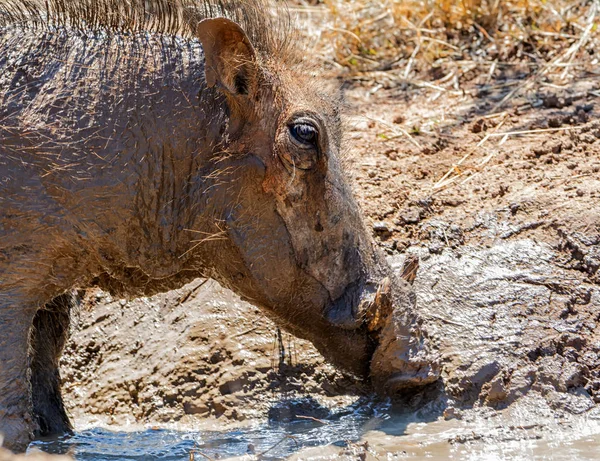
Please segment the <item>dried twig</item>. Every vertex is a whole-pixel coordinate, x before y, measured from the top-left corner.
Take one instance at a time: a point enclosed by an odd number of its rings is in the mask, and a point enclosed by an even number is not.
[[[194,448],[190,451],[189,456],[189,461],[195,461],[195,455],[197,454],[210,461],[214,461],[215,460],[211,457],[205,454],[198,449],[196,444],[194,444]]]
[[[405,280],[412,285],[416,278],[419,266],[419,256],[412,254],[408,254],[403,264],[401,272],[401,278]]]
[[[552,128],[542,129],[522,130],[509,132],[495,133],[490,134],[489,137],[496,137],[503,136],[501,137],[511,136],[533,134],[549,132],[566,131],[576,130],[581,128],[581,126],[569,126],[567,127]]]
[[[492,113],[501,107],[519,92],[528,88],[536,81],[537,81],[551,69],[551,68],[559,66],[566,60],[570,63],[576,53],[588,40],[591,32],[595,25],[594,21],[598,7],[598,0],[594,0],[588,21],[588,24],[580,38],[580,40],[570,47],[562,54],[557,57],[530,76],[520,85],[515,88],[504,97],[501,101],[496,104],[492,110]],[[561,78],[564,78],[567,69],[566,67],[561,76]]]
[[[298,446],[297,437],[287,434],[286,434],[276,443],[272,446],[266,450],[262,452],[257,455],[259,457],[263,456],[267,453],[275,448],[279,445],[284,441],[288,439],[289,439],[293,440],[296,446],[297,449],[299,445]]]
[[[196,294],[200,288],[206,284],[210,279],[206,278],[208,279],[204,279],[198,284],[185,293],[182,298],[178,301],[178,304],[182,304],[186,302],[191,296]]]
[[[330,424],[329,422],[324,420],[320,419],[310,416],[296,415],[297,420],[298,419],[302,419],[311,420],[317,422],[321,424],[326,425]]]
[[[436,191],[444,188],[455,181],[459,177],[463,174],[458,167],[489,139],[504,123],[506,119],[506,117],[494,128],[494,132],[488,133],[475,147],[471,149],[456,163],[452,165],[452,166],[440,180],[432,187],[431,191]],[[449,179],[448,179],[454,171],[458,175],[454,177]]]
[[[431,188],[430,192],[434,193],[443,189],[454,183],[463,175],[463,171],[459,170],[459,166],[479,148],[483,146],[489,138],[496,135],[498,130],[502,127],[508,116],[505,116],[495,128],[492,132],[486,134],[486,136],[473,148],[468,151],[457,163],[452,165],[452,166],[440,180]],[[489,162],[489,160],[496,154],[491,153],[477,166],[479,168]],[[456,173],[456,176],[450,177],[452,173]],[[465,179],[461,184],[466,183]],[[468,177],[474,176],[472,175]]]
[[[567,64],[571,63],[573,58],[580,49],[586,44],[589,39],[591,31],[595,26],[595,18],[597,13],[598,7],[598,0],[594,0],[591,9],[587,22],[588,23],[583,33],[578,41],[574,45],[569,48],[565,54],[563,59],[568,59]],[[565,78],[569,69],[570,68],[566,67],[561,75],[561,79]]]
[[[407,131],[400,127],[397,127],[381,119],[373,117],[365,116],[365,118],[380,124],[390,129],[397,137],[406,136],[410,142],[418,148],[423,148]]]

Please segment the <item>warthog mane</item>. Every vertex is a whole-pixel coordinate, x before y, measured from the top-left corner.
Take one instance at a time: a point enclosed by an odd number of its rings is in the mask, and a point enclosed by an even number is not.
[[[288,10],[280,4],[276,6],[268,0],[77,0],[0,0],[0,27],[15,26],[42,29],[64,28],[84,34],[103,33],[123,33],[156,32],[161,34],[191,38],[195,37],[196,24],[204,18],[226,17],[238,23],[244,30],[259,53],[265,57],[288,58],[295,53],[290,52],[293,44],[292,21]]]

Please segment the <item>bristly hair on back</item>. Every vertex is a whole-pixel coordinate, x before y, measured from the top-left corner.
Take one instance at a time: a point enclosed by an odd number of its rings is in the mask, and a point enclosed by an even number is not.
[[[288,10],[280,3],[276,4],[269,0],[0,0],[0,27],[12,25],[33,28],[65,28],[90,33],[102,31],[108,33],[137,33],[146,31],[175,36],[194,37],[194,29],[199,21],[206,18],[226,17],[238,23],[245,31],[256,50],[265,57],[274,57],[289,59],[296,53],[291,53],[293,29],[291,17]]]

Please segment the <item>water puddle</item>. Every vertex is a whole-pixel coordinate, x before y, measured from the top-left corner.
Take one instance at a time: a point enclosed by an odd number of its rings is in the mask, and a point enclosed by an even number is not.
[[[271,422],[225,431],[212,430],[193,431],[182,431],[166,429],[152,429],[141,431],[117,431],[100,428],[92,428],[76,432],[73,436],[63,436],[58,438],[34,441],[28,450],[39,450],[50,453],[71,455],[78,461],[108,461],[121,460],[172,461],[189,460],[191,451],[196,452],[195,459],[223,459],[251,454],[258,455],[260,459],[271,460],[282,459],[306,448],[330,445],[344,448],[349,443],[359,440],[366,430],[378,427],[389,417],[389,405],[382,403],[371,403],[349,407],[322,419],[311,416],[298,415],[296,411],[289,417],[278,415],[287,422]]]
[[[251,426],[227,430],[184,431],[168,429],[151,429],[140,431],[119,431],[97,428],[78,431],[74,436],[35,442],[29,447],[51,453],[71,454],[77,461],[113,461],[117,460],[174,461],[190,460],[190,453],[195,452],[194,459],[224,459],[249,455],[245,459],[275,460],[288,458],[298,460],[372,459],[493,460],[596,460],[600,451],[600,410],[583,415],[559,415],[544,405],[541,399],[530,398],[501,412],[486,408],[458,411],[455,418],[446,419],[434,410],[405,413],[383,402],[360,402],[322,419],[309,416],[295,415],[287,422],[265,422]]]

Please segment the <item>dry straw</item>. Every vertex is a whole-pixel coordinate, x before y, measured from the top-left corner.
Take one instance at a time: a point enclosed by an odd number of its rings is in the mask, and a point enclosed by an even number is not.
[[[523,69],[527,76],[519,83],[509,83],[506,88],[510,90],[497,105],[498,110],[516,95],[551,77],[560,83],[573,79],[580,71],[597,72],[598,68],[595,52],[598,48],[598,0],[515,0],[511,1],[489,0],[321,0],[321,8],[304,5],[307,1],[298,1],[301,5],[292,8],[293,12],[305,13],[312,23],[319,21],[325,24],[317,35],[318,44],[313,48],[321,55],[321,59],[339,72],[340,68],[352,77],[364,80],[385,81],[384,85],[407,84],[440,92],[459,91],[471,72],[486,72],[490,83],[497,74],[509,69]]]

